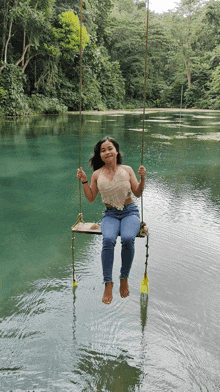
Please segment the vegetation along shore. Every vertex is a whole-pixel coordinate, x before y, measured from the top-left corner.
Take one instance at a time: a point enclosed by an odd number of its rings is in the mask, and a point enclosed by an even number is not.
[[[55,114],[78,111],[79,107],[79,41],[80,33],[79,10],[79,0],[17,0],[4,0],[0,12],[0,107],[0,115],[13,116],[38,114]],[[146,108],[187,108],[220,110],[220,1],[181,0],[180,4],[172,11],[159,14],[149,11],[149,29],[147,59],[147,75]],[[83,1],[82,54],[83,83],[82,94],[82,109],[86,111],[90,110],[101,111],[122,109],[126,110],[140,108],[143,104],[143,93],[145,60],[146,20],[147,13],[145,1],[121,0],[101,0],[97,2],[90,0]]]

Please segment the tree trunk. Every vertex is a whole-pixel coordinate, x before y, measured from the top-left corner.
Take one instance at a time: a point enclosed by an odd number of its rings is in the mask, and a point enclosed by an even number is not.
[[[11,37],[12,25],[13,21],[11,21],[9,27],[8,39],[7,40],[5,46],[4,61],[5,64],[7,64],[7,57],[8,45],[10,41]]]
[[[188,87],[190,90],[191,86],[191,77],[190,62],[190,58],[186,59],[184,56],[185,69],[186,67],[187,75]]]
[[[24,28],[23,44],[23,54],[25,50],[26,40],[26,32]],[[22,64],[22,68],[24,65],[24,57],[23,55]]]
[[[187,72],[188,87],[190,90],[191,86],[191,71],[188,67]]]
[[[6,14],[7,16],[8,9],[6,5],[6,0],[4,2],[4,10],[2,11],[3,15],[3,28],[2,41],[1,58],[2,62],[4,58],[4,53],[6,41],[6,37],[7,23],[7,19]]]

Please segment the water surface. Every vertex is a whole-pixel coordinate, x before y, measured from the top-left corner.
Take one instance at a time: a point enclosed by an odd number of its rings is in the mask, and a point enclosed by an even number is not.
[[[220,264],[220,112],[208,112],[158,112],[153,111],[145,115],[144,162],[147,169],[143,214],[149,228],[149,264],[148,271],[150,287],[148,299],[140,297],[140,284],[143,277],[145,258],[145,240],[137,238],[135,257],[130,277],[130,296],[122,300],[119,294],[120,238],[115,250],[113,303],[108,306],[101,303],[103,289],[100,256],[102,238],[98,236],[78,234],[75,241],[75,261],[77,288],[72,291],[71,234],[70,229],[79,214],[79,191],[76,173],[79,161],[79,116],[70,114],[62,117],[43,117],[1,120],[1,179],[2,199],[1,220],[3,229],[1,239],[1,391],[82,391],[135,392],[200,391],[216,392],[220,390]],[[106,134],[118,139],[124,155],[124,163],[132,166],[136,173],[140,164],[142,133],[142,112],[133,113],[85,114],[82,123],[82,165],[90,179],[92,172],[88,166],[88,159],[95,143]],[[100,222],[104,209],[99,196],[92,205],[82,196],[83,217],[87,221]]]

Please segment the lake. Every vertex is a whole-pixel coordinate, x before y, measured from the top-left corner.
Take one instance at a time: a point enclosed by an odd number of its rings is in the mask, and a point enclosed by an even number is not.
[[[90,180],[92,173],[87,162],[97,141],[108,134],[117,139],[123,152],[123,163],[132,166],[136,174],[141,161],[142,125],[142,111],[98,113],[85,113],[82,117],[82,132],[79,132],[79,114],[0,119],[2,208],[1,213],[2,234],[1,239],[1,391],[116,392],[220,392],[220,111],[146,110],[145,118],[144,149],[144,164],[147,170],[146,183],[143,198],[143,215],[149,229],[149,257],[148,261],[149,297],[139,295],[145,267],[146,240],[136,237],[135,256],[129,279],[130,296],[122,300],[119,294],[120,237],[116,245],[113,278],[114,282],[113,301],[109,306],[102,303],[103,286],[100,255],[102,244],[102,236],[76,233],[75,238],[75,275],[78,285],[72,289],[71,228],[77,219],[80,210],[79,187],[76,172],[79,162],[79,148],[81,144],[81,164]],[[82,194],[81,206],[85,222],[100,222],[104,209],[100,196],[91,205]],[[137,204],[141,210],[141,200],[136,199]]]

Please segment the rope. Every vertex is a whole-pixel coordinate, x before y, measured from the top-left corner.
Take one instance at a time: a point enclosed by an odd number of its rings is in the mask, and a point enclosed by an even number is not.
[[[79,110],[80,114],[79,119],[79,169],[81,166],[81,158],[82,152],[81,154],[82,146],[82,0],[80,0],[80,77],[79,96]],[[79,179],[79,215],[78,219],[81,220],[82,218],[82,205],[81,186],[81,182]]]
[[[183,95],[183,86],[182,84],[181,91],[181,96],[180,111],[179,126],[179,130],[180,128],[181,120],[181,116],[182,112],[181,114],[182,109],[182,105]]]
[[[146,39],[145,58],[145,62],[144,81],[144,85],[143,104],[143,128],[142,133],[141,152],[141,165],[143,165],[144,146],[144,142],[145,124],[145,118],[146,98],[146,90],[147,70],[147,59],[148,41],[149,21],[149,0],[147,0],[147,14],[146,33]],[[140,224],[145,226],[145,225],[143,221],[143,194],[141,194],[141,216],[142,224]]]
[[[81,167],[82,145],[82,0],[80,0],[80,44],[79,48],[80,54],[80,74],[79,93],[79,143],[79,168]],[[82,193],[81,189],[82,189],[81,181],[79,179],[79,213],[77,219],[75,223],[72,227],[76,226],[79,222],[83,222],[84,223],[82,211]]]
[[[79,167],[81,167],[82,145],[82,0],[80,0],[80,70],[79,103],[79,110],[80,114],[79,119]],[[141,153],[141,165],[143,165],[144,145],[145,121],[146,96],[146,91],[147,69],[147,57],[148,41],[149,19],[149,0],[147,0],[147,14],[146,33],[146,37],[145,60],[144,83],[143,106],[143,128],[142,132]],[[79,214],[77,219],[76,224],[81,221],[83,221],[82,206],[82,199],[81,182],[79,179]],[[141,232],[146,225],[143,221],[143,194],[141,194],[141,221],[142,219],[141,228]]]

